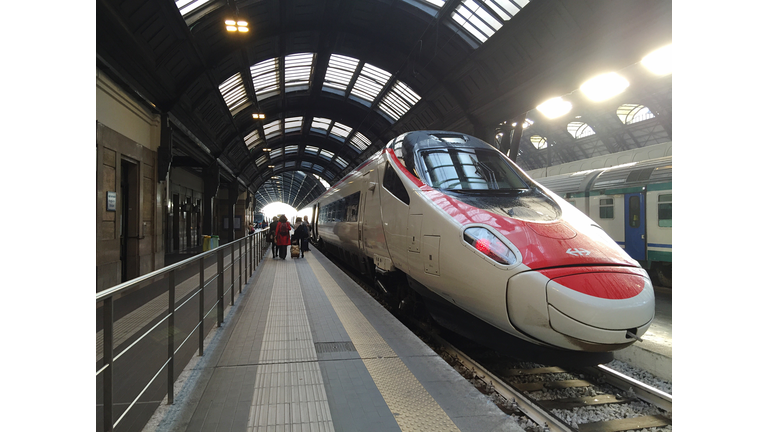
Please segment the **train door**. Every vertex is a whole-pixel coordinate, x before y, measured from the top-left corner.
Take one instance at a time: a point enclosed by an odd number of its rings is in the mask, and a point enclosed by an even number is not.
[[[646,230],[645,207],[645,196],[641,193],[630,193],[625,195],[625,250],[634,260],[646,260]]]
[[[369,192],[367,188],[363,187],[361,191],[359,201],[357,215],[358,244],[358,250],[363,251],[363,255],[365,250],[364,233],[365,208],[368,192]],[[362,184],[367,185],[370,178],[369,173],[366,173],[362,178]]]

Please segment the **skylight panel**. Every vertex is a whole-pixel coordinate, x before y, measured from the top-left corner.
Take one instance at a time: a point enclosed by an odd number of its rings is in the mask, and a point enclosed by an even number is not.
[[[321,150],[319,156],[327,160],[333,159],[334,155],[335,154],[327,150]]]
[[[280,157],[283,153],[283,149],[282,148],[278,148],[273,150],[269,152],[270,159],[274,160]]]
[[[333,135],[339,138],[343,141],[348,137],[352,130],[352,128],[337,122],[333,126],[330,132],[332,136]]]
[[[280,129],[282,120],[276,120],[264,126],[264,130],[265,138],[268,140],[280,134]]]
[[[312,122],[310,130],[315,132],[322,133],[327,133],[331,123],[331,119],[321,118],[314,118]]]
[[[315,53],[301,53],[285,56],[285,92],[309,89],[309,82],[315,57]]]
[[[275,95],[279,93],[279,81],[278,77],[279,65],[279,58],[268,59],[251,66],[250,70],[253,80],[253,84],[257,99],[262,100]]]
[[[298,152],[298,145],[290,145],[285,147],[285,155],[292,154],[297,154]]]
[[[304,161],[301,163],[301,167],[305,169],[311,170],[313,165],[311,162],[308,161]]]
[[[302,128],[303,124],[303,117],[293,117],[285,119],[285,124],[284,131],[286,134],[294,132],[300,132]]]
[[[179,0],[175,2],[175,3],[181,14],[184,18],[188,14],[196,10],[211,0]]]
[[[268,155],[264,154],[256,160],[256,165],[259,166],[263,165],[264,164],[269,161]]]
[[[420,96],[417,94],[408,86],[401,81],[397,81],[390,91],[385,95],[379,104],[379,108],[396,121],[416,104],[420,100]]]
[[[372,64],[365,64],[352,89],[351,94],[359,97],[371,103],[379,94],[391,76],[389,72],[371,65]]]
[[[251,133],[247,135],[244,139],[246,145],[249,150],[259,144],[262,140],[258,132],[258,129],[254,129]]]
[[[250,104],[247,97],[240,74],[239,72],[222,83],[219,87],[220,92],[233,116]]]
[[[451,15],[454,21],[475,37],[482,43],[484,42],[492,35],[501,28],[502,23],[495,18],[478,4],[475,0],[464,0],[455,10]]]
[[[577,139],[593,135],[595,134],[594,130],[587,124],[582,122],[572,122],[567,125],[567,131],[576,139]]]
[[[324,179],[317,175],[312,174],[317,178],[317,180],[321,182],[321,183],[326,189],[330,188],[330,185]],[[323,171],[321,170],[320,170],[321,172]]]
[[[324,86],[339,89],[345,91],[348,87],[360,60],[340,55],[332,54],[330,58],[329,63],[324,80]]]
[[[335,161],[336,165],[340,166],[343,169],[347,167],[348,166],[348,162],[342,158],[341,157],[337,157]]]
[[[491,9],[501,18],[505,21],[510,19],[523,7],[529,3],[529,0],[515,0],[515,2],[508,0],[483,0],[483,3]]]
[[[316,155],[319,151],[319,149],[318,147],[310,146],[305,146],[304,154],[314,154]]]
[[[359,150],[358,152],[365,150],[372,142],[364,135],[357,131],[351,140],[351,144]]]

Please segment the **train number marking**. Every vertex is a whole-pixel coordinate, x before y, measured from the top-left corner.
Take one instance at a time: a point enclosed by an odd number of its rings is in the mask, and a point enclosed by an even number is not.
[[[592,253],[591,252],[585,249],[574,248],[570,248],[565,252],[568,254],[575,256],[588,256]]]

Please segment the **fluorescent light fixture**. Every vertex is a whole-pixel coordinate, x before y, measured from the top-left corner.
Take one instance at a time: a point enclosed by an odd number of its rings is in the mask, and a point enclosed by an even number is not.
[[[672,45],[668,45],[653,52],[642,59],[641,63],[654,74],[661,75],[672,74]]]
[[[225,24],[229,26],[233,26],[237,23],[233,20],[225,20]]]
[[[233,32],[237,31],[237,27],[233,26],[226,26],[226,30],[232,32]]]
[[[237,21],[229,19],[225,20],[226,30],[232,32],[249,32],[248,26],[248,22],[241,20]]]
[[[252,115],[253,119],[265,119],[265,114],[257,113],[253,114]]]
[[[610,72],[593,78],[581,85],[580,89],[586,97],[594,101],[603,101],[621,93],[629,86],[629,82],[615,72]]]
[[[556,118],[566,114],[571,111],[572,107],[572,103],[565,101],[560,97],[556,97],[548,100],[541,104],[536,107],[542,114],[549,118]]]

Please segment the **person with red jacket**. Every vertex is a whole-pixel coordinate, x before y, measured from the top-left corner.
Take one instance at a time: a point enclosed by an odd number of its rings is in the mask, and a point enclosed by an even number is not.
[[[275,242],[278,247],[279,255],[281,259],[285,260],[287,253],[287,248],[291,243],[290,232],[292,228],[285,215],[281,215],[279,219],[278,223],[276,227],[275,238]]]

